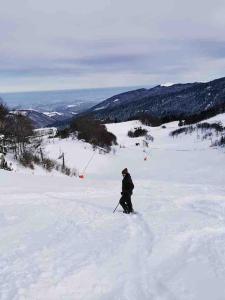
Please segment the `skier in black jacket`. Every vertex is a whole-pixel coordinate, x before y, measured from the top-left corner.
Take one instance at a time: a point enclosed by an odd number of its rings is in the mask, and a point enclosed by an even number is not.
[[[127,168],[125,168],[122,172],[123,179],[122,182],[122,190],[121,194],[122,196],[120,200],[120,204],[123,208],[125,213],[129,214],[129,213],[133,212],[132,202],[131,201],[131,197],[134,187],[132,180]]]

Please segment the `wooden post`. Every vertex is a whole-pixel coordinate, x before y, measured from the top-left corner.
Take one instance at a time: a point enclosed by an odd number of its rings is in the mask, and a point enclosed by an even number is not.
[[[43,162],[44,158],[43,160],[43,155],[42,148],[40,148],[40,152],[42,164]]]
[[[62,154],[62,168],[65,169],[65,162],[64,151]]]

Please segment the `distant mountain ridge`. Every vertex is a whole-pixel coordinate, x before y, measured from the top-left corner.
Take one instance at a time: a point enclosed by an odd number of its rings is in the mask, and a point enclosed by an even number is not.
[[[52,126],[52,123],[56,122],[56,124],[63,122],[68,123],[75,115],[83,112],[109,97],[115,94],[127,91],[130,88],[124,87],[115,87],[111,88],[86,89],[74,90],[62,90],[44,91],[24,92],[4,93],[0,93],[0,102],[4,102],[10,110],[20,112],[27,115],[32,120],[35,127]]]
[[[65,108],[53,111],[51,110],[47,111],[31,110],[25,109],[16,111],[23,111],[33,122],[36,127],[54,126],[59,127],[65,127],[69,125],[73,117],[88,116],[96,118],[106,122],[121,122],[134,119],[139,119],[144,116],[152,119],[156,119],[155,125],[159,125],[171,121],[183,119],[190,123],[209,118],[225,111],[225,77],[204,83],[198,82],[181,84],[165,85],[159,85],[149,89],[141,88],[117,94],[91,107],[89,103],[80,102],[84,105],[81,109],[78,102],[75,104],[67,104]],[[90,106],[85,109],[85,105]]]
[[[150,89],[140,89],[119,94],[109,98],[91,108],[81,115],[91,116],[106,121],[124,121],[134,119],[142,114],[148,115],[155,118],[173,120],[183,118],[190,118],[211,110],[214,115],[221,112],[225,111],[225,77],[205,83],[198,82],[182,84],[176,84],[169,86],[161,86],[159,85]]]
[[[35,128],[44,127],[51,125],[55,120],[52,118],[38,111],[30,109],[31,110],[18,110],[10,111],[10,114],[20,114],[29,118],[32,122]]]

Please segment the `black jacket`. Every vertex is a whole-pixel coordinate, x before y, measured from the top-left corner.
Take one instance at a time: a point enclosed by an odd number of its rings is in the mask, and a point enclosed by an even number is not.
[[[123,179],[122,182],[122,194],[127,195],[125,194],[132,195],[133,189],[134,189],[134,185],[132,181],[131,177],[129,173],[127,173]]]

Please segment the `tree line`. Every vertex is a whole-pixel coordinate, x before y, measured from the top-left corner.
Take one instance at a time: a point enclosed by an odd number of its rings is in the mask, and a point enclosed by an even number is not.
[[[11,149],[14,153],[16,159],[25,152],[28,144],[31,142],[29,138],[33,135],[33,131],[34,127],[30,119],[25,116],[21,114],[14,114],[10,113],[7,107],[4,103],[0,103],[0,134],[2,135],[1,150],[3,152],[8,150],[6,149]]]
[[[80,117],[72,120],[69,127],[63,129],[58,131],[58,136],[62,138],[67,138],[70,134],[74,134],[79,140],[82,140],[91,144],[95,147],[97,146],[107,149],[105,150],[110,150],[110,146],[117,144],[117,140],[115,135],[108,131],[105,125],[99,120],[89,117]]]

